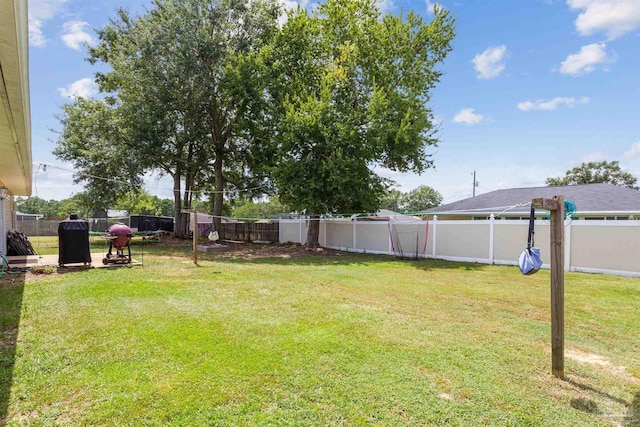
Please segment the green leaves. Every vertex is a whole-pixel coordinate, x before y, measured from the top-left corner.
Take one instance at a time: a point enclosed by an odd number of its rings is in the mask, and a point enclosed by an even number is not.
[[[59,118],[63,129],[58,133],[57,145],[53,152],[59,158],[72,163],[77,171],[74,177],[76,182],[85,182],[88,199],[88,209],[103,211],[110,207],[117,195],[142,185],[141,177],[147,165],[143,158],[136,156],[130,146],[129,133],[118,108],[111,106],[100,100],[78,98],[73,103],[62,105],[63,113]]]
[[[280,4],[275,0],[154,0],[150,8],[140,16],[131,16],[125,9],[118,9],[117,14],[104,28],[98,30],[99,44],[89,50],[91,64],[104,63],[109,70],[97,74],[97,81],[102,91],[109,94],[108,104],[118,118],[128,155],[145,170],[158,169],[174,178],[176,210],[190,207],[195,189],[215,189],[214,214],[222,213],[222,193],[230,179],[237,188],[252,185],[264,175],[265,165],[271,159],[270,150],[263,148],[271,139],[267,113],[265,57],[261,50],[276,33]],[[70,129],[59,154],[76,162],[78,167],[87,167],[97,158],[84,151],[72,149],[69,138],[83,139],[83,135],[72,136],[75,131]],[[176,215],[176,234],[187,234],[187,229],[180,215]]]
[[[375,164],[394,170],[420,172],[433,165],[426,149],[437,144],[430,108],[426,103],[441,74],[435,68],[451,49],[450,43],[453,37],[453,21],[447,12],[439,9],[428,25],[414,12],[404,16],[381,15],[375,1],[327,0],[311,14],[301,9],[291,15],[274,43],[272,66],[274,77],[270,90],[275,102],[273,108],[276,127],[275,142],[279,160],[273,174],[283,200],[297,210],[318,213],[365,211],[376,210],[386,182],[371,169]]]
[[[553,186],[572,185],[599,183],[607,183],[628,188],[636,188],[637,178],[630,173],[622,171],[618,161],[586,162],[566,172],[565,177],[557,178],[549,177],[546,181],[547,185]]]

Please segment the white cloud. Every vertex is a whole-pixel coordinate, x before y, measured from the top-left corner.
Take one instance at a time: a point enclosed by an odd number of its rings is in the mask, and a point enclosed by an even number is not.
[[[570,54],[561,64],[560,73],[575,76],[592,72],[597,64],[614,62],[614,58],[606,53],[606,43],[596,43],[588,45],[582,46],[579,52],[574,54]]]
[[[632,144],[630,150],[626,151],[623,155],[627,158],[640,157],[640,141],[639,141]]]
[[[502,46],[488,48],[484,51],[473,58],[474,69],[478,74],[478,79],[490,79],[499,76],[505,68],[504,60],[506,56],[506,45],[500,45]]]
[[[582,10],[575,22],[575,26],[578,32],[582,35],[590,35],[596,32],[601,32],[606,33],[609,39],[614,39],[634,30],[640,28],[640,1],[636,0],[567,0],[567,4],[574,10]]]
[[[41,47],[46,45],[47,39],[43,32],[43,28],[45,21],[49,20],[57,14],[61,7],[67,0],[29,0],[28,26],[29,34],[29,45]]]
[[[589,102],[589,97],[583,97],[577,99],[573,97],[556,97],[551,100],[547,101],[540,100],[534,101],[528,101],[518,103],[518,108],[523,111],[540,110],[544,110],[551,111],[556,109],[560,105],[565,105],[570,108],[572,108],[578,104],[584,104]]]
[[[63,24],[63,29],[64,33],[61,37],[66,46],[79,51],[85,43],[91,45],[95,42],[94,38],[84,30],[90,25],[86,22],[82,21],[70,21]]]
[[[598,162],[604,161],[606,158],[605,154],[601,152],[594,152],[586,155],[582,158],[581,163]]]
[[[288,19],[288,12],[295,10],[300,6],[304,9],[309,9],[307,8],[313,9],[317,7],[317,3],[315,3],[310,0],[280,0],[283,7],[283,11],[281,15],[278,20],[279,25],[282,26]]]
[[[295,9],[299,6],[300,6],[304,9],[308,7],[311,1],[307,0],[298,0],[300,1],[292,0],[283,0],[282,3],[284,7],[285,10],[291,10]]]
[[[378,0],[378,5],[381,11],[381,12],[386,13],[391,12],[391,11],[395,6],[394,1],[392,0]]]
[[[80,97],[85,98],[90,98],[98,93],[98,87],[94,81],[90,78],[84,78],[74,82],[70,84],[64,88],[57,88],[62,97],[64,97],[72,99]]]
[[[437,3],[434,2],[429,0],[426,0],[426,3],[427,13],[430,15],[434,14],[436,5]]]
[[[46,45],[46,39],[42,31],[42,27],[43,23],[42,20],[34,19],[29,17],[28,25],[29,37],[29,45],[39,47]]]
[[[477,124],[485,120],[484,116],[480,114],[476,114],[472,108],[464,108],[453,117],[453,122],[457,123],[461,123],[469,125]]]

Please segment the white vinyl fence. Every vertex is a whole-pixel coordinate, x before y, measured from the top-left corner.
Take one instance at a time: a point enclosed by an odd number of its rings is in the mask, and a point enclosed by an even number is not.
[[[319,241],[321,246],[332,249],[363,253],[397,255],[400,247],[406,257],[419,257],[478,263],[516,265],[519,254],[527,245],[528,220],[476,220],[472,221],[440,220],[436,219],[428,221],[406,221],[402,222],[325,220],[320,221]],[[640,278],[640,221],[628,220],[605,221],[595,220],[575,220],[565,226],[565,270],[618,275]],[[280,220],[280,242],[305,243],[309,220]],[[550,260],[549,223],[538,220],[535,226],[535,246],[540,248],[543,261]],[[546,262],[542,268],[550,268]]]

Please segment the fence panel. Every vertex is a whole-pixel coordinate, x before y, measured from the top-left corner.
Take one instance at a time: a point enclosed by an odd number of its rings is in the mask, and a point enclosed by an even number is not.
[[[389,254],[389,228],[386,222],[356,222],[358,221],[352,223],[355,224],[356,250],[364,252],[382,254]]]
[[[570,266],[573,271],[589,271],[604,270],[611,273],[640,272],[640,228],[637,221],[601,221],[597,226],[592,225],[593,221],[575,221],[571,226]]]
[[[267,223],[259,223],[240,222],[236,223],[222,223],[220,233],[222,239],[247,242],[256,241],[260,241],[279,242],[279,225],[277,222]]]
[[[509,264],[516,265],[520,253],[526,248],[527,244],[528,226],[529,222],[520,220],[501,220],[495,222],[494,237],[494,263],[499,264]],[[549,269],[550,251],[550,227],[548,223],[543,221],[535,221],[535,246],[540,248],[541,257],[544,263],[543,266]]]
[[[437,221],[436,256],[457,259],[467,259],[480,262],[489,262],[490,258],[490,225],[489,221]]]
[[[17,220],[17,231],[21,232],[28,236],[57,236],[58,226],[61,220]]]
[[[389,235],[394,239],[393,246],[400,245],[405,256],[415,256],[416,248],[419,256],[474,262],[516,265],[519,254],[526,247],[528,221],[515,220],[461,221],[437,221],[406,223],[378,223],[328,220],[320,223],[320,241],[324,247],[355,252],[384,253],[399,253],[389,249]],[[575,220],[565,227],[565,270],[615,274],[640,278],[640,221],[596,221]],[[280,242],[304,243],[306,239],[307,222],[303,220],[281,220],[279,230]],[[536,221],[535,246],[540,248],[544,268],[549,268],[550,252],[550,227],[547,221]],[[399,233],[388,232],[396,226]],[[425,237],[427,241],[426,254],[424,254]]]
[[[327,229],[327,247],[331,248],[348,250],[349,249],[353,249],[353,226],[351,221],[326,221]]]

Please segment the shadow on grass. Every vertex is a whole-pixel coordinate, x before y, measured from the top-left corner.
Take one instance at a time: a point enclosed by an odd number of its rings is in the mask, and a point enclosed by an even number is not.
[[[621,404],[625,406],[629,406],[629,402],[625,400],[612,395],[608,393],[604,392],[586,384],[584,384],[568,378],[564,378],[564,381],[579,389],[586,391],[592,392],[610,400],[614,401]]]
[[[484,269],[486,265],[475,263],[465,263],[431,259],[411,260],[406,260],[398,259],[388,256],[368,254],[350,254],[345,256],[339,256],[329,255],[321,256],[281,257],[246,258],[241,256],[233,257],[213,257],[201,258],[210,261],[226,263],[237,263],[262,265],[267,264],[280,265],[321,266],[334,265],[338,266],[343,265],[370,265],[393,262],[397,262],[407,266],[424,270],[437,269],[478,270]]]
[[[426,271],[431,270],[452,269],[464,271],[476,271],[485,269],[488,265],[477,263],[468,263],[431,259],[407,260],[384,255],[344,253],[334,254],[315,254],[286,256],[288,254],[267,256],[255,256],[251,254],[237,253],[210,254],[198,253],[198,259],[202,261],[236,264],[271,265],[318,266],[331,266],[362,265],[362,266],[379,264],[398,263]],[[175,251],[168,253],[163,251],[151,254],[158,256],[168,256],[191,257],[191,253]]]
[[[17,339],[18,335],[21,313],[25,277],[24,273],[18,274],[5,273],[0,279],[0,426],[5,424],[9,405],[16,354]]]
[[[573,408],[581,411],[593,414],[600,414],[601,412],[598,407],[596,402],[592,400],[588,399],[580,398],[571,399],[570,404]]]
[[[627,426],[632,427],[640,427],[640,390],[634,395],[634,399],[631,405],[629,412],[627,416],[628,420]]]

